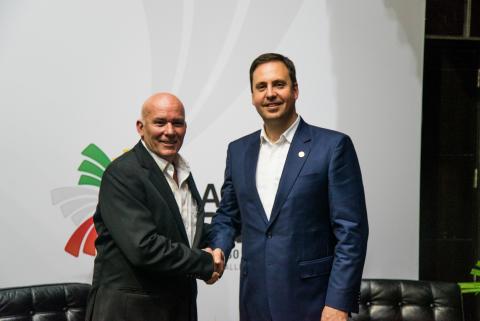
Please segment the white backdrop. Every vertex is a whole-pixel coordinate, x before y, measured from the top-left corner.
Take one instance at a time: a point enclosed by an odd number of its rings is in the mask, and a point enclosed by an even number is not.
[[[377,0],[357,1],[333,0],[193,1],[124,0],[120,1],[0,0],[0,129],[2,178],[0,182],[0,287],[71,281],[90,282],[94,257],[81,252],[78,257],[65,252],[64,247],[71,235],[90,213],[98,189],[94,186],[79,186],[79,164],[88,158],[80,154],[88,144],[94,143],[110,158],[115,158],[138,141],[135,124],[142,102],[154,91],[170,91],[182,98],[187,110],[188,132],[182,152],[189,159],[201,194],[211,183],[220,194],[227,143],[261,127],[261,122],[250,102],[248,72],[251,61],[261,53],[274,51],[287,55],[296,63],[300,93],[296,108],[308,123],[348,132],[355,143],[363,172],[371,232],[364,277],[418,278],[420,135],[425,0]],[[200,320],[237,320],[238,259],[232,258],[224,278],[213,287],[201,286],[199,296]],[[215,211],[215,205],[208,202],[206,210]],[[79,193],[69,196],[66,188]]]

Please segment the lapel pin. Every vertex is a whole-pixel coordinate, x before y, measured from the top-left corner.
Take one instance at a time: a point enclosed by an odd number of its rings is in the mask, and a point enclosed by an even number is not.
[[[305,152],[304,151],[300,151],[298,154],[299,157],[302,158],[305,156]]]

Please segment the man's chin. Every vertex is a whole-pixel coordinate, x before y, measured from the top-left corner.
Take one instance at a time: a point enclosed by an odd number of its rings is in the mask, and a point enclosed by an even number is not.
[[[159,151],[158,150],[155,154],[160,157],[168,161],[172,161],[177,155],[177,152],[175,150],[169,151],[162,150],[161,152]]]
[[[265,122],[270,121],[275,121],[281,118],[281,117],[282,116],[277,113],[266,113],[268,114],[263,114],[262,117]]]

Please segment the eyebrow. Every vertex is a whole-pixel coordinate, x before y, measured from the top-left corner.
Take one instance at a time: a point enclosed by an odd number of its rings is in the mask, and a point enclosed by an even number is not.
[[[165,117],[157,117],[152,120],[154,122],[177,122],[181,121],[184,122],[185,120],[186,119],[182,117],[176,118],[174,118],[170,119],[170,120]]]

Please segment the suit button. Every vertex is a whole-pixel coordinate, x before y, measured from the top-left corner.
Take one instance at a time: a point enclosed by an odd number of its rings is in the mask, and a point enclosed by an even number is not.
[[[272,238],[272,234],[270,231],[267,235],[268,238]]]

